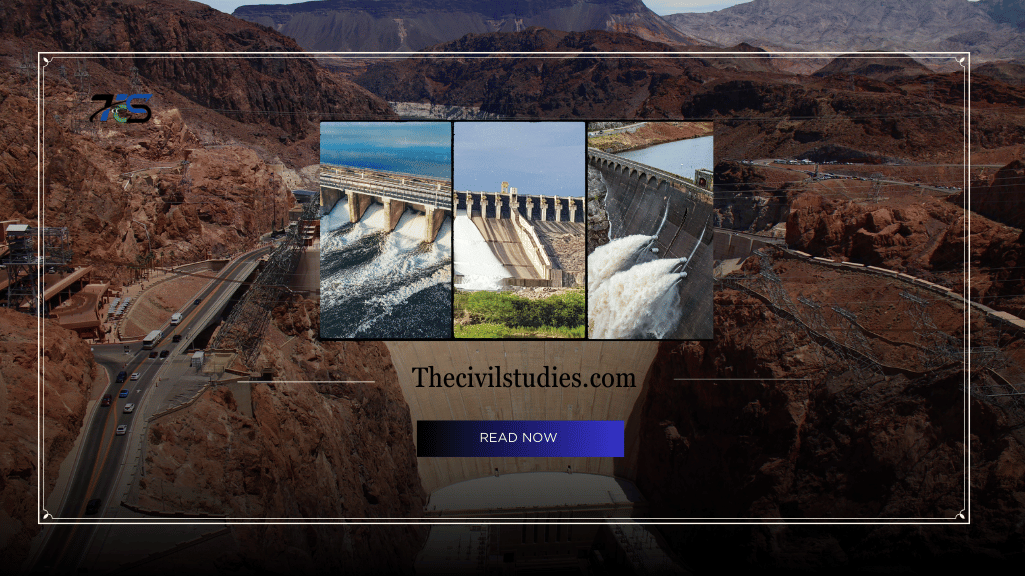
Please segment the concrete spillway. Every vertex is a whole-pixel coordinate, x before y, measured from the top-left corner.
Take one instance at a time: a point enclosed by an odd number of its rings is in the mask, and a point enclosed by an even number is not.
[[[701,188],[678,176],[631,161],[590,149],[588,153],[588,165],[600,173],[608,189],[605,202],[609,220],[611,238],[618,239],[636,235],[654,237],[648,258],[676,259],[687,258],[685,278],[675,283],[681,313],[678,325],[663,337],[671,339],[712,339],[712,247],[713,201],[712,192]]]
[[[541,274],[533,264],[527,250],[522,244],[515,229],[516,224],[511,220],[502,220],[475,216],[471,219],[481,233],[492,252],[509,272],[512,278],[521,279],[542,279]]]
[[[582,262],[571,262],[571,267],[566,267],[562,257],[572,257],[575,250],[572,237],[580,239],[581,254],[585,227],[583,198],[551,196],[519,195],[515,186],[499,193],[455,191],[453,203],[456,211],[471,220],[490,251],[506,270],[507,277],[501,279],[501,286],[535,287],[540,286],[567,287],[579,285],[582,281],[584,267]],[[463,280],[462,275],[480,275],[472,271],[463,270],[457,265],[455,284],[470,287],[471,282]],[[460,255],[460,237],[456,235],[456,261],[464,260]]]

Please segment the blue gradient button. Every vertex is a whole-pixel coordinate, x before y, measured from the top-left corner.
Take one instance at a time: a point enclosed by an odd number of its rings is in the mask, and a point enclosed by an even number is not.
[[[417,424],[417,457],[624,457],[625,421],[475,421],[419,420]]]

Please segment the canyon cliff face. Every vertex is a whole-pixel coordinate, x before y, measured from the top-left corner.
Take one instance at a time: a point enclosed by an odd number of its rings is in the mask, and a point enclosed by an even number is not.
[[[471,107],[496,116],[561,119],[584,118],[623,118],[715,120],[716,160],[772,158],[833,158],[840,149],[845,157],[885,161],[892,158],[913,158],[917,161],[961,162],[960,150],[950,144],[963,141],[965,84],[962,72],[923,74],[922,65],[906,58],[887,59],[885,71],[836,63],[821,77],[782,73],[760,55],[744,58],[689,57],[666,44],[643,41],[630,35],[595,31],[569,33],[533,28],[515,33],[471,35],[430,48],[431,52],[473,52],[548,51],[579,53],[575,58],[461,58],[456,55],[377,62],[355,76],[356,82],[387,100]],[[995,148],[1020,143],[1025,136],[1025,121],[1016,113],[1025,102],[1019,88],[988,77],[972,83],[972,147]],[[674,58],[587,58],[587,52],[675,52]],[[902,110],[901,116],[889,115],[888,110]]]
[[[65,161],[87,163],[81,169],[86,180],[111,134],[150,137],[152,123],[123,126],[90,124],[87,119],[98,107],[88,99],[95,93],[120,93],[132,86],[132,67],[137,68],[136,91],[154,94],[149,103],[155,114],[178,109],[184,121],[202,141],[217,144],[241,144],[258,148],[266,161],[276,157],[296,170],[318,161],[319,121],[333,117],[395,118],[387,103],[305,58],[115,58],[82,60],[57,57],[46,68],[46,145],[62,131],[75,132],[71,139],[91,141],[73,145],[81,155],[69,154]],[[301,49],[293,40],[260,26],[241,21],[198,3],[181,0],[75,3],[62,0],[17,0],[0,5],[0,41],[11,56],[0,61],[0,111],[4,112],[0,135],[7,145],[0,159],[0,173],[6,176],[0,184],[3,218],[37,218],[35,164],[35,52],[40,51],[296,51]],[[155,142],[143,157],[156,161],[181,160],[185,147],[196,146],[197,140]],[[110,183],[92,180],[87,187],[104,194]],[[28,69],[18,70],[22,56]],[[84,129],[106,128],[98,132]]]
[[[128,87],[130,68],[135,65],[144,87],[154,84],[172,90],[203,108],[230,112],[229,117],[236,122],[264,124],[280,128],[295,141],[309,133],[316,134],[317,122],[324,113],[390,115],[387,104],[327,72],[310,59],[256,58],[144,58],[118,58],[89,62],[90,74],[101,74],[100,67],[120,77],[117,85],[96,92],[120,92]],[[64,0],[14,0],[0,9],[0,35],[20,38],[39,49],[71,51],[294,52],[302,49],[292,39],[265,28],[239,20],[199,3],[182,0],[154,0],[150,2],[119,2],[108,0],[78,4]],[[53,63],[74,67],[78,62],[57,59]]]
[[[39,481],[37,438],[38,360],[37,318],[0,307],[0,444],[4,447],[0,454],[0,530],[0,549],[8,566],[16,571],[27,558],[31,539],[39,532],[36,488]],[[81,429],[93,384],[103,377],[93,363],[90,348],[72,332],[61,328],[52,320],[44,320],[46,337],[42,351],[45,359],[44,399],[43,460],[45,467],[43,488],[47,496],[54,488],[60,466],[68,454]]]
[[[49,123],[45,142],[48,152],[46,166],[47,187],[43,199],[47,226],[68,227],[76,265],[94,265],[103,276],[116,282],[127,281],[131,272],[123,266],[143,266],[145,256],[151,252],[153,265],[167,266],[231,254],[256,244],[260,235],[273,229],[281,229],[294,200],[278,169],[259,157],[255,150],[244,146],[204,148],[177,109],[157,111],[151,120],[129,134],[106,133],[99,139],[71,131],[67,125]]]
[[[986,305],[1018,315],[1025,304],[1025,273],[1019,265],[1025,250],[1025,235],[1018,229],[1003,225],[977,214],[972,217],[969,237],[965,211],[955,204],[926,196],[894,198],[873,204],[857,203],[841,198],[804,193],[794,197],[786,227],[786,241],[790,247],[818,256],[846,260],[901,271],[940,284]],[[971,276],[971,292],[965,278],[965,263]],[[971,239],[971,253],[966,254]]]
[[[533,52],[540,51],[582,53],[576,58],[501,58],[471,59],[455,57],[422,58],[374,64],[355,78],[356,82],[389,101],[424,102],[473,107],[501,116],[525,116],[545,118],[680,118],[679,103],[703,84],[723,78],[731,72],[718,69],[715,60],[698,58],[588,58],[587,52],[676,52],[678,48],[667,44],[644,40],[629,34],[600,31],[566,32],[534,27],[517,33],[468,34],[458,40],[432,46],[430,52]],[[773,73],[765,68],[758,73]]]
[[[987,183],[973,187],[970,208],[975,212],[1019,229],[1025,229],[1025,164],[1020,160],[1014,160],[998,170],[994,177]]]
[[[789,213],[791,196],[801,190],[801,186],[790,184],[803,180],[805,175],[797,171],[761,170],[732,161],[726,161],[715,164],[715,199],[716,225],[728,229],[753,232],[764,232],[786,220]]]
[[[325,518],[396,519],[421,516],[426,497],[418,476],[410,416],[386,347],[381,342],[317,342],[314,337],[319,329],[319,308],[315,302],[299,299],[274,310],[274,321],[264,340],[259,366],[273,372],[276,382],[252,384],[250,395],[236,395],[227,387],[213,388],[192,406],[154,421],[150,426],[146,476],[140,482],[139,506],[153,510],[171,509],[252,518]],[[242,562],[254,570],[276,572],[327,572],[335,570],[384,573],[409,571],[427,532],[424,527],[312,526],[238,526],[232,531],[241,548]],[[324,381],[363,381],[329,384]]]
[[[728,45],[744,42],[767,48],[815,51],[876,50],[948,51],[967,52],[989,59],[1025,55],[1025,42],[1019,34],[1024,5],[1021,0],[985,0],[978,2],[954,0],[753,0],[714,12],[674,14],[665,18],[682,32],[713,44]]]
[[[417,2],[409,0],[326,0],[293,4],[239,6],[232,14],[236,17],[270,27],[294,39],[303,47],[317,51],[416,51],[435,44],[452,41],[464,35],[494,32],[516,32],[534,26],[563,31],[604,30],[631,33],[648,40],[673,43],[692,44],[693,40],[669,24],[638,0],[435,0],[428,2]]]
[[[281,226],[294,202],[284,179],[319,160],[319,121],[337,115],[347,118],[395,117],[386,102],[304,58],[117,58],[78,60],[57,57],[46,67],[45,176],[43,199],[47,226],[68,226],[76,265],[95,265],[101,277],[122,283],[132,275],[124,267],[143,265],[143,259],[164,266],[235,252],[255,245],[260,235]],[[8,176],[0,186],[0,217],[37,223],[34,101],[35,89],[34,60],[28,55],[40,50],[91,51],[299,51],[293,40],[257,25],[243,22],[197,3],[175,0],[157,0],[145,3],[76,3],[60,1],[26,0],[0,6],[0,40],[10,54],[26,54],[29,73],[16,69],[17,60],[4,59],[0,66],[0,108],[5,113],[0,132],[7,145],[0,159],[0,173]],[[151,120],[140,124],[88,121],[98,105],[90,101],[92,93],[122,93],[129,89],[150,94]]]
[[[780,259],[772,264],[794,304],[801,293],[822,305],[821,313],[826,319],[830,300],[855,312],[875,357],[896,368],[857,369],[820,336],[813,336],[752,294],[723,285],[715,293],[716,340],[710,342],[662,343],[648,376],[640,434],[639,487],[661,517],[726,518],[955,518],[958,513],[971,514],[972,526],[676,526],[659,528],[674,551],[696,572],[754,568],[772,573],[820,573],[825,570],[883,568],[925,570],[1000,564],[1020,553],[1024,533],[1020,517],[1025,506],[1025,450],[1020,430],[1022,414],[1010,405],[963,392],[965,378],[984,380],[984,374],[966,374],[957,361],[945,364],[939,356],[928,359],[914,347],[913,320],[896,310],[884,315],[868,311],[895,301],[900,286],[863,276],[837,276],[828,269]],[[1001,342],[1000,361],[988,365],[1008,375],[1020,373],[1025,351],[1020,334],[1009,337],[998,326],[977,318],[971,328],[978,342]],[[930,309],[938,329],[956,334],[963,318],[957,307],[936,301]],[[799,318],[810,322],[815,312],[797,303]],[[761,264],[748,262],[741,274],[757,276]],[[739,281],[765,295],[769,290],[758,281]],[[786,378],[795,380],[731,381],[727,378]],[[965,510],[965,491],[970,481],[972,511]],[[971,411],[971,435],[965,440],[966,411]],[[842,341],[842,330],[819,332]],[[966,473],[966,449],[971,451],[971,468]]]

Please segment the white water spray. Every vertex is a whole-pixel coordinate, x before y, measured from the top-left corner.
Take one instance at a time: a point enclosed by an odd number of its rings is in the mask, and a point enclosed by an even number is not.
[[[406,209],[392,231],[382,237],[378,253],[370,260],[350,265],[340,272],[322,278],[322,301],[326,306],[343,305],[359,296],[362,309],[373,312],[340,329],[339,337],[353,337],[369,329],[380,319],[392,313],[398,306],[403,305],[415,294],[438,285],[447,285],[451,279],[450,268],[443,265],[451,259],[451,225],[448,219],[443,222],[434,242],[426,244],[423,240],[428,223],[425,214]],[[322,218],[322,257],[330,257],[334,252],[342,253],[356,246],[359,241],[371,235],[384,233],[385,215],[382,205],[376,203],[369,206],[359,222],[349,224],[347,203],[344,199],[339,201],[331,212]],[[425,275],[424,270],[434,270]]]
[[[644,260],[648,255],[648,249],[654,237],[643,235],[633,235],[618,239],[597,248],[588,256],[588,292],[594,294],[602,284],[618,273],[629,269]]]
[[[502,280],[512,276],[493,253],[477,227],[467,215],[465,210],[461,209],[456,212],[453,229],[455,241],[453,258],[455,274],[463,277],[461,283],[454,285],[458,288],[466,290],[501,290]]]
[[[682,313],[677,282],[686,277],[686,273],[675,271],[687,260],[683,258],[657,260],[634,266],[628,270],[616,273],[588,295],[589,336],[600,339],[665,338],[677,327],[682,317]]]

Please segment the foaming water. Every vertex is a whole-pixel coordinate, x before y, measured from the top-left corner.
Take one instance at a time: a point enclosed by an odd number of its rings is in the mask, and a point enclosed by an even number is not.
[[[330,232],[350,223],[348,212],[348,196],[343,194],[330,212],[321,216],[322,241],[325,232]]]
[[[467,215],[465,209],[459,209],[454,220],[454,251],[453,255],[455,274],[462,276],[461,283],[454,285],[458,288],[466,290],[501,290],[502,280],[512,276],[493,253],[477,227]]]
[[[392,232],[385,231],[383,206],[372,204],[359,222],[349,224],[347,202],[340,201],[322,224],[321,265],[321,336],[329,338],[365,338],[382,339],[451,337],[451,223],[446,219],[433,243],[422,242],[427,224],[424,214],[406,210]]]
[[[661,339],[671,334],[682,318],[679,293],[677,282],[686,277],[685,273],[676,271],[681,268],[685,259],[661,259],[637,265],[613,275],[588,295],[589,337],[603,339]]]
[[[629,269],[637,264],[650,260],[653,255],[649,250],[655,237],[643,235],[633,235],[617,239],[595,249],[588,257],[587,263],[588,291],[593,294],[600,286],[616,274]]]

